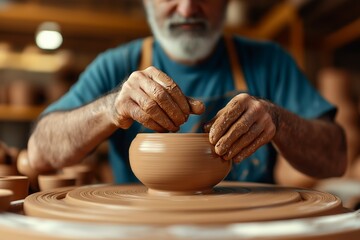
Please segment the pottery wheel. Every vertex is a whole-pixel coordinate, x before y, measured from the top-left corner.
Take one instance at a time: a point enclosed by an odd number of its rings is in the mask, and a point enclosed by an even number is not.
[[[264,221],[328,215],[343,212],[341,202],[338,198],[330,194],[308,189],[288,188],[262,184],[231,182],[223,182],[215,187],[212,192],[205,194],[183,196],[169,195],[157,195],[148,193],[146,187],[142,185],[94,185],[83,187],[70,187],[41,192],[30,195],[25,199],[24,206],[25,213],[31,216],[60,219],[128,224],[158,224],[162,225],[175,224],[216,224],[242,222]]]

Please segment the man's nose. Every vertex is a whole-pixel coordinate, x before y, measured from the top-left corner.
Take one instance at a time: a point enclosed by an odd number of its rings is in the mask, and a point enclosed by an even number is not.
[[[191,17],[197,14],[198,10],[198,5],[197,0],[180,0],[179,2],[178,0],[177,11],[181,16],[186,17]]]

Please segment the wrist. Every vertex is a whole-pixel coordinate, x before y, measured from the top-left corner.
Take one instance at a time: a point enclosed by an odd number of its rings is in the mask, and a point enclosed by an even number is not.
[[[109,118],[112,125],[117,128],[120,128],[120,124],[121,125],[119,120],[120,118],[120,114],[118,111],[117,104],[118,106],[116,99],[117,95],[114,91],[106,96],[107,98],[105,105],[110,107],[106,107],[108,118]]]
[[[107,95],[107,101],[106,106],[109,106],[105,109],[107,109],[108,118],[109,118],[111,123],[113,127],[117,129],[119,128],[123,129],[127,129],[132,125],[133,121],[131,118],[124,116],[125,115],[121,112],[125,112],[127,110],[121,109],[121,106],[125,106],[126,108],[126,104],[122,104],[118,97],[119,96],[118,92],[113,92]]]
[[[280,123],[281,110],[282,109],[273,103],[267,100],[261,100],[264,101],[267,107],[267,111],[270,116],[275,127],[276,132],[275,134],[275,136],[278,131]]]

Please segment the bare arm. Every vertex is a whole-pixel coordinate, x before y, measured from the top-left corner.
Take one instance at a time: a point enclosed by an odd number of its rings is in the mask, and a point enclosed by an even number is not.
[[[32,167],[41,172],[47,171],[76,163],[84,157],[106,138],[117,129],[115,123],[111,121],[113,119],[111,115],[111,108],[107,107],[112,105],[115,93],[112,93],[97,100],[83,107],[71,111],[61,112],[55,112],[45,116],[39,121],[35,129],[28,142],[28,148],[29,160]]]
[[[204,129],[210,133],[210,141],[215,147],[215,151],[225,159],[239,162],[254,153],[258,148],[267,143],[272,142],[277,149],[289,162],[294,167],[303,173],[313,177],[320,178],[339,176],[343,174],[346,168],[346,150],[344,134],[342,130],[339,126],[332,122],[324,120],[306,120],[265,100],[257,99],[247,94],[239,94],[228,103]]]
[[[323,119],[305,120],[281,108],[275,107],[278,118],[278,130],[273,140],[273,143],[283,157],[288,160],[290,164],[296,169],[312,177],[321,178],[342,176],[345,173],[347,165],[346,150],[346,144],[344,132],[340,126],[333,122],[327,119]]]

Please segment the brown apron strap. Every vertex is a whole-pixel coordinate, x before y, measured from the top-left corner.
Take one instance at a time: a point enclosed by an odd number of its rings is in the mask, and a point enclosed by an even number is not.
[[[231,36],[225,36],[226,44],[228,52],[234,83],[236,90],[241,91],[248,91],[247,87],[243,72],[237,55],[233,39]],[[153,37],[148,37],[143,40],[142,48],[141,57],[139,65],[139,70],[143,70],[152,65],[152,49],[153,41],[154,41]]]
[[[141,56],[139,64],[139,69],[137,70],[143,70],[150,66],[152,66],[152,53],[153,37],[148,37],[143,40]]]
[[[238,58],[237,53],[234,42],[232,36],[225,36],[225,40],[228,52],[233,77],[234,83],[236,90],[241,91],[246,91],[248,90],[247,86],[239,59]]]

